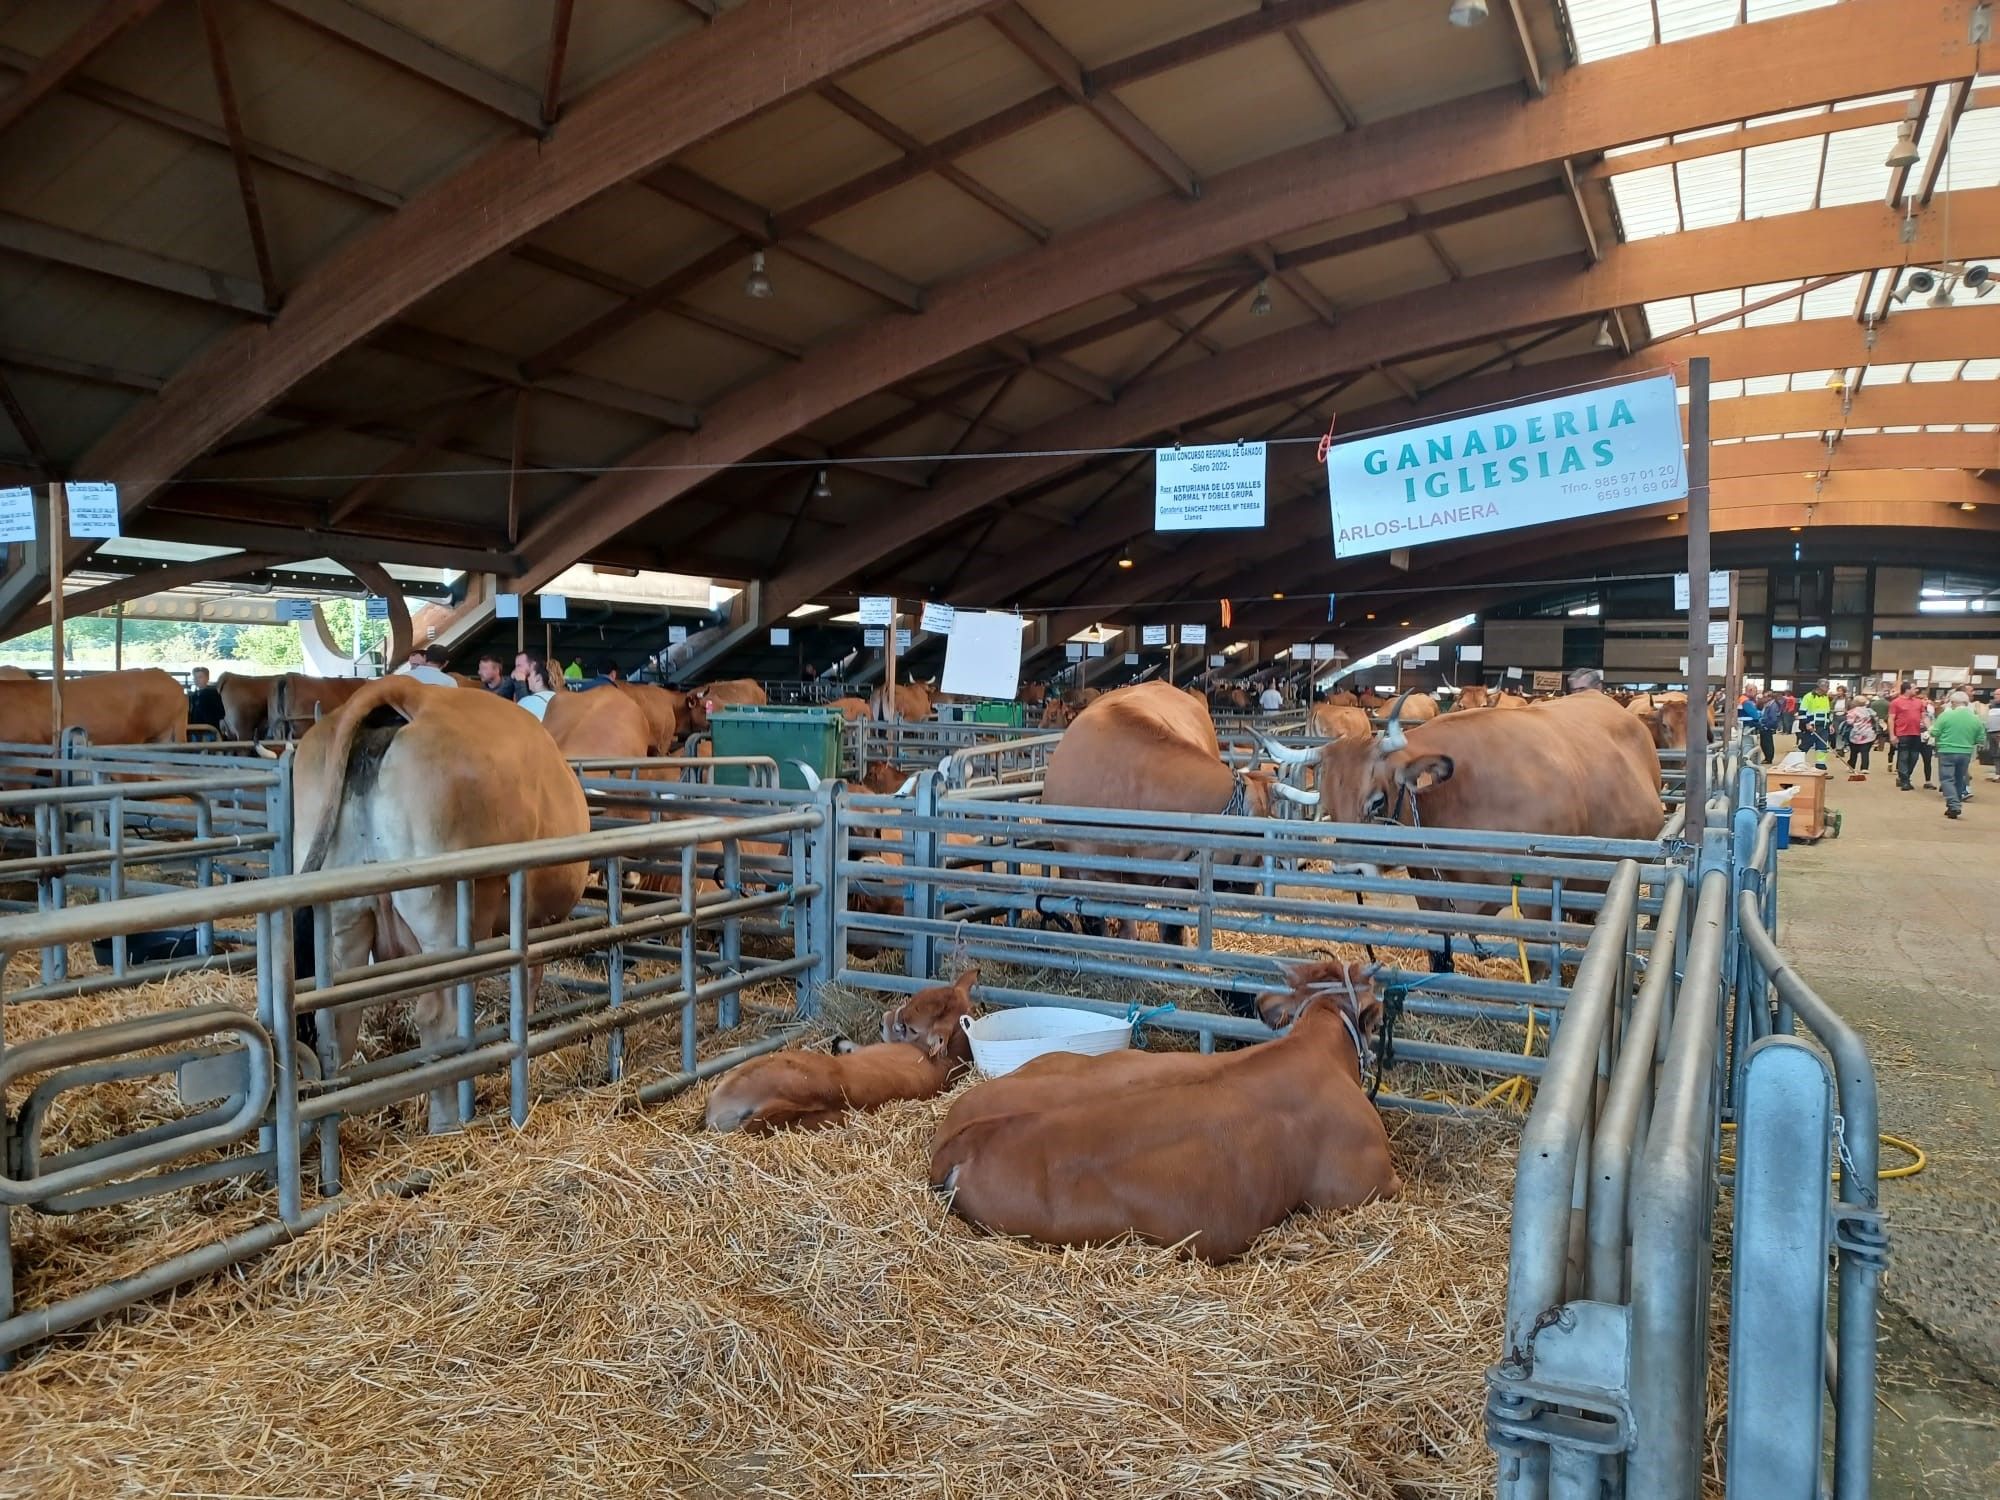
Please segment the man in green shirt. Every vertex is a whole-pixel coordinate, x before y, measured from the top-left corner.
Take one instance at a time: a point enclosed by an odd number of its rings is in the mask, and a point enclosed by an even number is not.
[[[1946,802],[1946,817],[1956,819],[1961,816],[1961,804],[1969,795],[1968,782],[1973,754],[1985,738],[1985,722],[1970,706],[1969,695],[1962,689],[1951,693],[1946,709],[1934,719],[1931,729],[1939,760],[1939,779]]]

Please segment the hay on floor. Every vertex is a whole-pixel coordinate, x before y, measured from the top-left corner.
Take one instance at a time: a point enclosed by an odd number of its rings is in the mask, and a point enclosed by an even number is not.
[[[47,1497],[122,1494],[323,1494],[793,1496],[1476,1496],[1491,1488],[1481,1425],[1483,1368],[1499,1345],[1513,1137],[1508,1130],[1414,1119],[1391,1121],[1406,1197],[1346,1214],[1294,1216],[1235,1265],[1214,1268],[1144,1245],[1056,1253],[981,1234],[950,1216],[922,1182],[930,1135],[948,1100],[903,1104],[827,1131],[757,1139],[700,1134],[701,1090],[658,1109],[620,1113],[615,1089],[542,1102],[520,1134],[492,1125],[382,1155],[379,1175],[437,1174],[426,1197],[364,1200],[291,1246],[88,1335],[71,1336],[0,1379],[0,1442],[11,1492]]]

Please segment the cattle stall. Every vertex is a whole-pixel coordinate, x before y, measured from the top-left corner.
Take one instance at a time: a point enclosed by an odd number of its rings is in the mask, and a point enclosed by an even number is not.
[[[840,1418],[825,1392],[859,1388],[922,1410],[891,1353],[910,1324],[969,1436],[950,1443],[959,1482],[1002,1460],[1069,1483],[1113,1483],[1091,1452],[1045,1456],[1065,1427],[1180,1483],[1279,1484],[1304,1472],[1330,1492],[1370,1485],[1334,1453],[1436,1489],[1498,1485],[1509,1500],[1582,1493],[1696,1495],[1709,1423],[1698,1393],[1726,1363],[1729,1401],[1796,1418],[1822,1328],[1841,1345],[1835,1444],[1850,1500],[1873,1380],[1864,1348],[1882,1256],[1872,1200],[1874,1110],[1865,1053],[1778,955],[1776,861],[1753,774],[1719,752],[1701,832],[1674,817],[1657,840],[1593,841],[1246,818],[1177,818],[1039,806],[1032,781],[927,773],[907,795],[779,790],[768,761],[742,786],[716,786],[706,757],[581,766],[593,827],[581,837],[418,862],[121,897],[0,918],[0,945],[11,955],[203,919],[238,932],[255,1009],[200,999],[80,1026],[17,1027],[80,997],[22,998],[12,969],[0,1056],[8,1139],[0,1228],[35,1252],[40,1221],[117,1211],[225,1181],[239,1192],[207,1243],[65,1280],[61,1300],[4,1308],[0,1348],[15,1351],[270,1250],[273,1272],[244,1269],[262,1316],[290,1328],[300,1277],[331,1298],[372,1231],[437,1244],[436,1275],[492,1258],[467,1237],[496,1177],[553,1203],[629,1177],[643,1142],[647,1230],[602,1220],[586,1252],[611,1280],[654,1286],[665,1261],[695,1261],[704,1280],[656,1283],[681,1312],[721,1295],[730,1332],[656,1337],[647,1347],[694,1347],[716,1390],[743,1379],[727,1349],[800,1362],[748,1468],[670,1470],[695,1488],[789,1464],[810,1475]],[[938,1107],[918,1102],[820,1135],[759,1143],[699,1136],[686,1090],[749,1057],[796,1041],[845,996],[905,993],[968,962],[991,972],[983,1004],[1056,1003],[1131,1016],[1107,991],[1184,996],[1131,1017],[1154,1045],[1238,1047],[1269,1033],[1230,1006],[1274,985],[1277,955],[1373,947],[1404,1015],[1381,1085],[1398,1150],[1419,1165],[1407,1202],[1289,1220],[1239,1267],[1201,1271],[1144,1246],[1054,1257],[968,1233],[906,1176]],[[1077,1296],[1143,1335],[1149,1391],[1190,1381],[1226,1421],[1268,1423],[1275,1413],[1237,1405],[1276,1360],[1315,1368],[1369,1350],[1370,1394],[1282,1409],[1289,1436],[1267,1455],[1226,1459],[1195,1420],[1156,1410],[1144,1433],[1088,1396],[1109,1378],[1087,1359],[1048,1369],[1047,1319],[1070,1327]],[[1767,1098],[1768,1055],[1802,1024],[1832,1049],[1854,1162],[1818,1242],[1796,1235],[1801,1208],[1719,1170],[1719,1131],[1795,1128],[1799,1109]],[[294,953],[296,913],[402,884],[468,882],[491,870],[511,877],[515,920],[494,941],[336,975]],[[406,1047],[327,1079],[297,1037],[296,1019],[435,987],[457,997],[460,1036],[430,1054]],[[1778,1298],[1819,1315],[1730,1359],[1708,1345],[1708,1266],[1719,1224],[1734,1214],[1738,1246],[1774,1244],[1739,1299]],[[183,1088],[183,1115],[65,1151],[43,1145],[62,1106],[149,1067]],[[459,1088],[474,1128],[452,1144],[398,1143],[381,1110],[440,1084]],[[581,856],[593,882],[571,919],[529,932],[520,919],[522,871]],[[124,1335],[145,1342],[184,1325],[227,1347],[235,1283],[208,1279]],[[923,1297],[882,1321],[870,1312],[884,1280],[971,1289],[979,1331],[940,1326]],[[966,1411],[965,1391],[1036,1413],[1032,1450]],[[1818,1439],[1803,1428],[1783,1452],[1731,1455],[1731,1466],[1817,1463]],[[552,1253],[522,1205],[480,1234]],[[1475,1419],[1409,1443],[1442,1389]],[[1837,1307],[1803,1294],[1831,1249],[1841,1260]],[[1484,1086],[1493,1078],[1535,1085],[1525,1124]],[[1231,1332],[1174,1322],[1160,1307],[1214,1306]],[[840,1348],[795,1349],[779,1331],[804,1317]],[[1491,1216],[1489,1169],[1513,1179],[1511,1215]],[[1161,924],[1186,937],[1097,934],[1094,923]],[[594,1432],[624,1409],[611,1386],[592,1408]],[[1466,1455],[1490,1441],[1499,1461],[1480,1484]],[[77,1334],[22,1368],[60,1371]],[[1435,1340],[1386,1337],[1433,1321],[1456,1308]],[[542,960],[568,969],[529,994],[527,971]],[[594,1103],[608,1080],[631,1115]],[[529,1174],[570,1162],[570,1186]],[[1354,1271],[1400,1260],[1389,1283]],[[1046,1386],[1067,1404],[1024,1408]],[[1404,1432],[1393,1453],[1370,1428]]]

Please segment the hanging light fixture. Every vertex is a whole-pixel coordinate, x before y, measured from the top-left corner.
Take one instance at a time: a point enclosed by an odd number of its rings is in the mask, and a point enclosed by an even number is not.
[[[1951,294],[1955,279],[1949,275],[1939,280],[1935,290],[1927,300],[1927,305],[1936,310],[1952,306]]]
[[[1959,507],[1963,512],[1972,512],[1977,510],[1977,505],[1972,502],[1960,502]]]
[[[746,296],[760,300],[772,298],[775,290],[765,270],[765,254],[761,249],[753,253],[750,270],[743,285]]]
[[[1930,271],[1920,268],[1907,274],[1902,283],[1891,295],[1892,300],[1898,303],[1906,302],[1912,295],[1921,296],[1932,292],[1939,284],[1939,278]]]
[[[1489,18],[1489,6],[1486,0],[1451,0],[1447,15],[1448,22],[1455,27],[1469,28],[1484,24]]]
[[[1117,562],[1117,567],[1122,570],[1130,570],[1136,565],[1128,547],[1121,552]]]
[[[813,499],[826,500],[833,498],[833,494],[826,469],[821,469],[818,473],[812,492]]]
[[[1249,309],[1253,317],[1266,317],[1272,311],[1272,302],[1268,292],[1268,279],[1259,281],[1256,293]]]
[[[1830,373],[1826,383],[1826,389],[1837,393],[1843,391],[1846,385],[1845,369],[1835,369]]]
[[[1898,124],[1895,142],[1884,163],[1889,169],[1907,169],[1915,166],[1921,158],[1915,140],[1915,121],[1906,119]]]
[[[1964,270],[1960,283],[1963,287],[1971,290],[1976,297],[1983,298],[1991,294],[1995,285],[1993,277],[1989,267],[1983,264],[1973,264]]]
[[[1615,347],[1616,343],[1610,317],[1606,316],[1600,322],[1593,343],[1594,348],[1607,349]]]

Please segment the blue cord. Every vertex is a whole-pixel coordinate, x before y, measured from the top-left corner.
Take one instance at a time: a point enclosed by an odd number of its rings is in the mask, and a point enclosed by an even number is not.
[[[1133,1033],[1134,1046],[1144,1051],[1146,1045],[1142,1030],[1154,1017],[1174,1011],[1177,1007],[1173,1002],[1149,1008],[1144,1008],[1135,1003],[1128,1006],[1126,1020]]]

